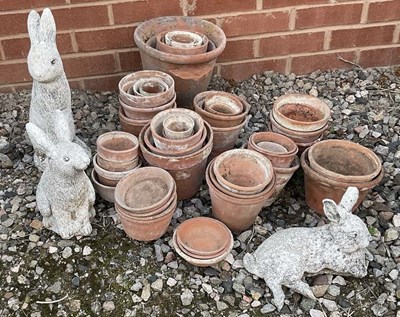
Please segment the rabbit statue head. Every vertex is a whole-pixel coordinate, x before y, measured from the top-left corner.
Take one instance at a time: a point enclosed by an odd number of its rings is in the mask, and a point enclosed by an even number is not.
[[[36,11],[31,11],[28,17],[28,30],[31,43],[31,47],[27,59],[29,72],[33,79],[39,82],[49,82],[60,76],[64,73],[62,61],[56,45],[56,27],[54,19],[49,8],[44,9],[41,18]]]

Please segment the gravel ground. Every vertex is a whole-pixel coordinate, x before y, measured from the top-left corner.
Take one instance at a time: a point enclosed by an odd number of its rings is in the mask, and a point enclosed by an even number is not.
[[[0,316],[184,316],[304,316],[395,316],[400,317],[400,241],[400,203],[399,199],[400,179],[400,124],[398,120],[400,111],[400,69],[381,69],[317,72],[307,76],[285,75],[268,72],[238,84],[214,77],[209,89],[223,90],[244,95],[252,105],[251,118],[237,143],[237,147],[243,146],[252,132],[264,130],[274,98],[290,91],[304,92],[322,98],[332,109],[332,120],[324,138],[348,139],[373,149],[384,161],[385,177],[360,206],[359,215],[368,226],[373,238],[369,248],[375,259],[370,264],[367,277],[360,279],[328,275],[307,278],[318,300],[310,300],[288,290],[284,308],[278,314],[271,302],[271,294],[261,279],[256,279],[243,268],[242,258],[245,252],[254,250],[263,240],[277,230],[292,226],[312,227],[323,224],[325,220],[313,212],[305,205],[302,172],[297,172],[275,204],[262,211],[253,228],[235,237],[234,249],[225,261],[213,268],[195,268],[179,258],[171,247],[172,232],[177,225],[188,218],[211,214],[210,198],[205,184],[195,198],[180,202],[168,232],[160,239],[149,244],[130,240],[121,229],[113,205],[98,199],[96,205],[97,214],[93,224],[94,229],[91,236],[78,239],[64,240],[52,232],[42,228],[41,217],[35,209],[35,190],[40,176],[33,164],[32,148],[25,139],[25,124],[27,120],[30,97],[30,91],[0,95],[0,251]],[[99,134],[118,128],[118,102],[116,93],[74,90],[73,95],[73,109],[78,135],[95,150],[95,140]],[[57,301],[52,304],[44,304],[37,301]]]

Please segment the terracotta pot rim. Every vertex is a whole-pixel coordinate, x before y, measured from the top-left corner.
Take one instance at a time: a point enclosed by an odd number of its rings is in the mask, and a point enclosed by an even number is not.
[[[130,170],[125,171],[121,172],[114,172],[106,170],[100,167],[97,163],[97,152],[93,157],[93,165],[96,172],[98,174],[102,177],[111,180],[119,181],[120,179],[133,171],[137,169],[141,166],[141,162],[139,162],[137,166]]]
[[[215,133],[224,133],[233,131],[238,129],[242,129],[243,127],[246,123],[246,117],[243,122],[237,125],[230,127],[227,128],[213,127],[212,128]]]
[[[300,166],[300,158],[297,156],[295,156],[293,161],[290,166],[286,168],[274,167],[276,174],[287,174],[294,173]],[[293,166],[291,165],[296,164]]]
[[[121,172],[129,170],[131,170],[137,166],[140,162],[140,157],[136,156],[133,160],[129,161],[111,161],[103,159],[100,155],[98,155],[96,160],[98,165],[105,170],[107,170],[111,172]]]
[[[137,137],[129,133],[121,131],[112,131],[110,132],[104,133],[99,136],[96,141],[97,153],[103,159],[111,162],[132,161],[138,155],[139,143]],[[115,150],[109,149],[103,146],[103,143],[106,141],[113,140],[115,137],[123,139],[123,138],[127,139],[132,142],[134,146],[126,150]],[[114,158],[118,155],[118,159]]]
[[[275,100],[271,113],[273,113],[275,119],[277,123],[286,128],[291,130],[309,132],[313,131],[317,131],[327,124],[330,117],[331,113],[329,106],[319,98],[306,94],[297,94],[290,93],[281,96]],[[322,119],[315,121],[310,122],[295,120],[285,116],[285,115],[280,112],[280,108],[287,104],[302,104],[314,109],[316,109],[323,115]]]
[[[156,41],[156,49],[159,51],[171,54],[178,55],[194,55],[206,53],[208,48],[209,42],[208,37],[203,34],[199,32],[194,31],[190,31],[190,32],[195,33],[197,33],[203,37],[203,41],[202,45],[196,47],[184,48],[174,47],[169,45],[164,42],[163,41],[164,38],[166,33],[171,32],[167,30],[159,33],[155,35]],[[148,41],[145,43],[148,44]]]
[[[249,143],[251,143],[254,148],[259,152],[265,154],[275,157],[290,157],[297,154],[298,150],[298,147],[295,142],[286,136],[275,132],[257,132],[250,135],[249,139]],[[263,142],[263,141],[272,142],[280,145],[287,149],[286,153],[271,152],[262,148],[258,146],[258,143]],[[259,138],[261,140],[255,140]]]
[[[273,124],[285,133],[285,135],[292,135],[299,138],[309,138],[322,133],[328,128],[329,122],[328,122],[321,128],[317,130],[311,131],[302,131],[289,129],[283,126],[277,122],[272,112],[270,112],[270,118],[271,124]]]
[[[139,120],[128,118],[125,113],[122,107],[121,108],[120,106],[119,111],[120,120],[125,122],[126,124],[131,125],[139,126],[143,126],[150,122],[151,120],[152,119]]]
[[[236,95],[223,91],[210,91],[204,99],[204,103],[203,103],[205,112],[206,111],[217,115],[227,116],[231,116],[240,115],[244,110],[244,106],[241,99]],[[212,98],[219,97],[217,96],[221,96],[221,97],[232,101],[233,104],[239,108],[239,111],[235,113],[222,113],[215,110],[211,108],[213,104],[208,104]],[[220,103],[227,106],[228,108],[232,109],[232,107],[233,106],[222,103]]]
[[[176,103],[176,95],[174,95],[174,97],[168,102],[167,103],[157,107],[139,108],[134,107],[130,106],[125,103],[120,99],[119,100],[120,105],[124,110],[124,115],[128,118],[132,120],[148,120],[146,119],[137,119],[131,118],[125,113],[129,112],[134,114],[137,113],[142,116],[146,116],[150,117],[149,120],[150,120],[157,114],[165,110],[172,109]]]
[[[221,54],[225,47],[226,43],[226,37],[221,28],[210,22],[198,18],[183,16],[168,16],[166,17],[162,17],[151,19],[141,23],[135,30],[134,35],[134,40],[139,49],[144,51],[153,58],[170,63],[187,65],[188,64],[201,64],[216,59]],[[197,26],[209,32],[202,33],[211,41],[213,41],[216,47],[214,50],[202,54],[192,55],[180,55],[163,52],[155,49],[150,46],[146,45],[146,41],[157,34],[149,34],[148,30],[154,30],[154,32],[161,32],[164,30],[157,29],[155,26],[163,25],[167,30],[170,25],[175,25],[177,20],[187,24],[187,30],[193,30]],[[216,42],[214,38],[218,39],[219,36],[221,42]],[[211,36],[213,32],[216,36]]]
[[[190,116],[186,115],[175,115],[175,121],[173,116],[165,117],[162,123],[163,133],[163,137],[174,140],[179,139],[179,140],[189,138],[192,134],[193,136],[194,128],[195,124],[193,119]],[[185,130],[181,131],[177,131],[170,128],[169,124],[174,122],[184,122],[185,126]]]

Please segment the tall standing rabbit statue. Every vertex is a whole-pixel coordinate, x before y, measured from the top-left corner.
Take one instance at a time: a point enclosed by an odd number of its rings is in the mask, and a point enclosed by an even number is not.
[[[369,253],[366,248],[369,244],[371,238],[367,227],[359,217],[351,213],[352,208],[358,199],[359,193],[357,188],[349,187],[343,196],[341,201],[338,205],[330,199],[323,200],[325,214],[330,221],[330,223],[321,227],[313,228],[290,228],[279,231],[264,241],[253,254],[246,254],[243,259],[245,269],[251,273],[263,278],[273,294],[273,302],[279,310],[283,307],[285,296],[282,289],[283,285],[303,295],[315,299],[314,295],[309,285],[301,280],[304,273],[315,274],[330,271],[343,275],[352,275],[356,277],[364,277],[367,273],[368,259]]]
[[[29,72],[33,79],[32,95],[29,116],[29,122],[33,123],[43,131],[53,143],[57,143],[59,139],[56,132],[56,126],[55,111],[60,110],[65,119],[68,123],[69,130],[67,132],[73,137],[73,141],[82,147],[90,159],[91,155],[90,150],[81,140],[76,137],[71,105],[71,94],[67,78],[64,72],[62,61],[56,45],[56,25],[50,9],[46,8],[43,12],[41,18],[36,11],[31,11],[28,17],[28,30],[31,43],[31,47],[27,59]],[[36,146],[34,155],[35,165],[42,171],[46,168],[47,162],[47,157]]]

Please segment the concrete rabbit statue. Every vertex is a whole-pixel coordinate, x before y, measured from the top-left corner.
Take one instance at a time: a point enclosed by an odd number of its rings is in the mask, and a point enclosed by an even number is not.
[[[55,122],[57,123],[56,136],[60,143],[55,143],[50,139],[46,133],[33,123],[27,123],[26,129],[35,149],[38,149],[46,155],[48,162],[37,187],[36,198],[37,206],[43,217],[43,223],[45,227],[57,233],[64,239],[68,239],[76,235],[89,235],[92,230],[90,219],[95,213],[93,206],[95,199],[95,194],[94,189],[85,171],[90,162],[89,158],[82,147],[73,142],[73,133],[67,133],[69,124],[61,110],[56,110],[54,114]]]
[[[31,11],[28,18],[28,29],[31,45],[27,60],[29,72],[33,79],[32,95],[30,107],[29,121],[41,129],[53,143],[58,143],[56,128],[55,111],[59,110],[65,118],[68,123],[68,131],[73,137],[73,141],[83,147],[88,157],[91,158],[90,149],[79,139],[75,135],[75,130],[71,106],[71,94],[67,78],[64,72],[61,58],[56,45],[56,25],[50,9],[45,8],[41,18],[36,11]],[[35,165],[41,170],[45,169],[47,162],[45,155],[39,149],[35,148]]]
[[[327,199],[323,200],[325,214],[331,222],[321,227],[311,228],[290,228],[279,231],[264,241],[253,254],[246,254],[243,259],[246,270],[264,279],[273,294],[273,302],[279,310],[283,307],[285,295],[282,289],[283,285],[310,298],[315,298],[309,285],[301,280],[304,273],[316,274],[325,271],[333,271],[337,274],[350,275],[357,277],[366,277],[368,262],[366,256],[370,255],[366,248],[369,244],[371,237],[366,226],[359,217],[350,212],[357,200],[359,193],[357,188],[349,187],[343,196],[341,202],[337,205],[333,200]]]

